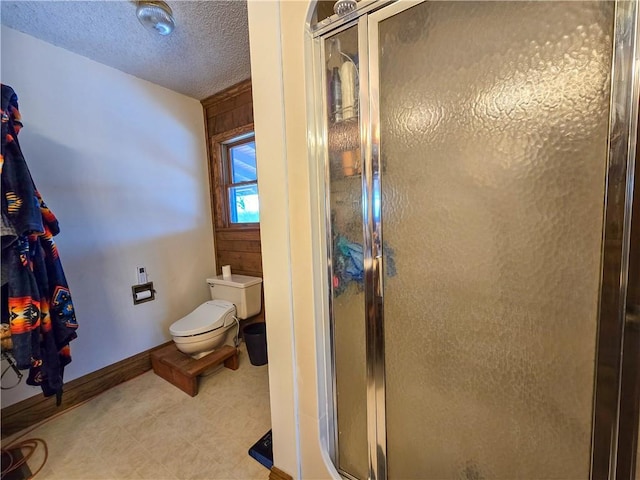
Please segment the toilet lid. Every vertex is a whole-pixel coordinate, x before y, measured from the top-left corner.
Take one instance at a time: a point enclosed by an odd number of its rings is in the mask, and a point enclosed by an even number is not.
[[[207,332],[223,326],[227,314],[235,315],[235,307],[233,303],[221,300],[212,300],[206,302],[181,319],[173,323],[170,327],[170,333],[174,336],[191,336]]]

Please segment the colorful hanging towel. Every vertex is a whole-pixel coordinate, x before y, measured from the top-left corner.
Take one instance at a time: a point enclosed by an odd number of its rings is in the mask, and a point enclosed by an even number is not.
[[[7,294],[8,316],[13,347],[12,354],[19,369],[30,369],[27,384],[41,387],[45,396],[56,395],[59,403],[61,399],[64,367],[71,361],[69,344],[76,336],[77,324],[69,290],[53,237],[59,233],[58,221],[46,205],[35,186],[18,142],[18,134],[22,126],[18,106],[17,96],[11,87],[2,84],[2,102],[1,106],[2,124],[0,168],[2,188],[2,212],[4,223],[8,222],[13,229],[3,229],[2,246],[3,275],[2,284],[7,284]],[[5,237],[5,232],[11,232],[13,238]]]

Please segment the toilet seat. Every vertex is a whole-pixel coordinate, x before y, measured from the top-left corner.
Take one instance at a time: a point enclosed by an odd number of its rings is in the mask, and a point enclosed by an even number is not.
[[[234,318],[236,309],[234,304],[230,302],[222,300],[211,300],[202,304],[193,311],[170,326],[170,332],[173,337],[190,337],[205,334],[224,327],[228,327],[235,322]]]

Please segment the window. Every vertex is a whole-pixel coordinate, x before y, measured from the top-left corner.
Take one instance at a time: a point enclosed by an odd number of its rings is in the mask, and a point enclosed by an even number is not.
[[[225,195],[227,204],[226,212],[229,225],[255,223],[259,223],[259,199],[258,195],[255,138],[253,133],[222,143],[223,172]]]

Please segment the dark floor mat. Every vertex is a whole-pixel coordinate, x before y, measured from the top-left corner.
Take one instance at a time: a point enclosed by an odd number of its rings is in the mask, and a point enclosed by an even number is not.
[[[18,448],[8,450],[8,454],[3,451],[1,456],[2,472],[13,463],[18,463],[23,457],[21,450]],[[2,480],[23,480],[31,477],[32,473],[26,463],[16,469],[6,473],[7,474],[2,475]]]
[[[264,466],[269,469],[271,469],[273,465],[272,434],[272,430],[269,430],[264,436],[249,449],[248,454]]]

